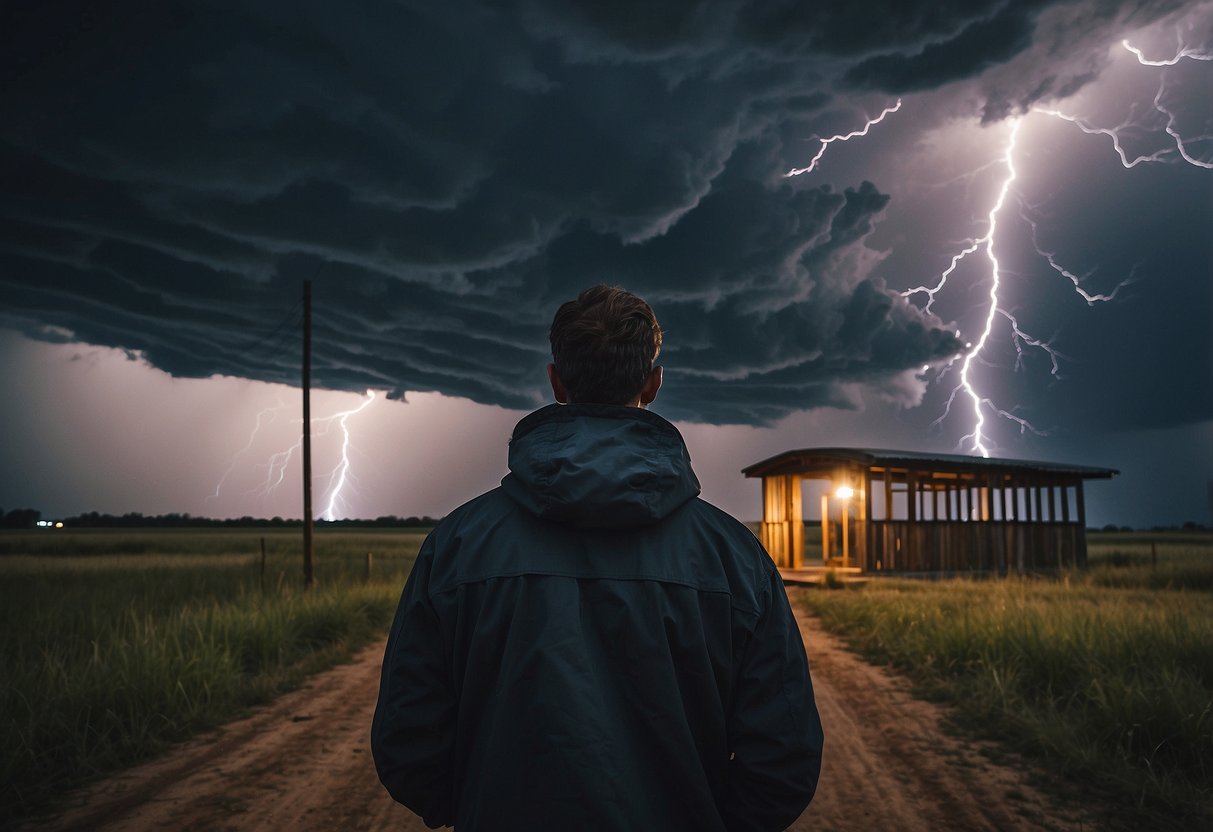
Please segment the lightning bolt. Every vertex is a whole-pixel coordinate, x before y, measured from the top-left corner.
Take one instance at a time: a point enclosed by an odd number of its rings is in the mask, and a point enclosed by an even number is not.
[[[1171,162],[1176,151],[1187,164],[1213,170],[1213,162],[1203,161],[1192,156],[1187,147],[1188,142],[1213,139],[1213,135],[1206,134],[1186,140],[1176,128],[1176,116],[1163,101],[1166,90],[1166,76],[1164,72],[1160,77],[1158,90],[1153,100],[1153,109],[1167,120],[1163,128],[1175,145],[1173,149],[1169,147],[1129,159],[1121,143],[1122,133],[1132,130],[1149,130],[1148,126],[1140,124],[1135,116],[1136,104],[1132,107],[1126,120],[1111,128],[1096,127],[1075,116],[1053,109],[1034,107],[1034,111],[1065,120],[1078,126],[1083,132],[1094,135],[1105,135],[1110,138],[1123,166],[1128,169],[1143,163]],[[1135,56],[1139,64],[1150,67],[1171,67],[1186,59],[1200,61],[1213,61],[1213,51],[1188,47],[1180,43],[1174,56],[1168,59],[1155,61],[1146,58],[1141,50],[1135,47],[1127,40],[1122,40],[1121,45]]]
[[[338,462],[331,470],[314,478],[326,481],[327,505],[320,515],[320,519],[333,520],[346,509],[345,490],[353,485],[351,453],[353,449],[350,418],[366,409],[376,398],[376,392],[368,390],[364,398],[357,406],[313,420],[313,424],[320,428],[313,436],[326,436],[334,428],[340,432],[341,442]],[[257,487],[244,493],[266,498],[285,481],[286,474],[296,454],[302,450],[301,437],[284,449],[272,454],[264,464],[257,467],[265,469],[264,478]],[[234,455],[210,499],[218,496],[223,484],[233,471],[240,457],[250,450],[267,416],[287,406],[281,403],[275,408],[267,408],[258,414],[252,434],[244,447]],[[291,419],[291,424],[301,427],[302,419]]]
[[[938,295],[946,285],[948,278],[961,262],[971,254],[978,250],[984,241],[985,237],[975,240],[970,239],[965,243],[966,247],[952,257],[949,267],[941,273],[940,277],[935,286],[929,287],[922,285],[901,293],[905,297],[911,297],[917,294],[926,294],[928,298],[923,310],[929,312]]]
[[[1162,100],[1166,90],[1166,74],[1160,77],[1159,88],[1153,101],[1155,110],[1166,117],[1167,121],[1164,129],[1173,140],[1180,155],[1189,164],[1207,169],[1213,169],[1213,163],[1199,160],[1190,155],[1185,144],[1185,140],[1175,128],[1176,115],[1164,105]],[[1141,50],[1135,47],[1126,39],[1121,42],[1124,48],[1134,54],[1140,64],[1152,67],[1171,67],[1186,59],[1198,61],[1213,61],[1213,51],[1185,46],[1177,31],[1178,43],[1176,53],[1170,58],[1157,61],[1147,59]],[[1212,138],[1208,133],[1193,140],[1200,141]]]
[[[990,304],[981,333],[974,344],[966,345],[968,350],[962,362],[958,388],[953,391],[953,397],[959,389],[971,400],[974,417],[974,429],[960,439],[961,443],[971,439],[973,449],[985,457],[990,456],[983,431],[985,420],[983,405],[993,406],[992,402],[978,393],[970,377],[973,363],[983,351],[992,331],[995,319],[999,312],[999,290],[1001,283],[1001,269],[994,247],[998,224],[998,218],[1017,175],[1014,165],[1014,150],[1022,118],[1017,118],[1012,123],[1003,158],[1007,172],[987,219],[987,230],[984,236],[976,240],[952,260],[949,272],[963,259],[983,247],[990,264]],[[946,272],[930,295],[934,296],[944,286]],[[1022,427],[1027,424],[1008,413],[1002,415],[1020,421]],[[1004,309],[1001,314],[1011,317]],[[1011,318],[1017,329],[1017,323]]]
[[[1139,63],[1146,66],[1158,67],[1173,66],[1185,58],[1200,61],[1213,61],[1213,52],[1188,47],[1184,45],[1181,38],[1176,53],[1172,58],[1159,61],[1148,60],[1141,50],[1134,46],[1125,38],[1121,43],[1124,48],[1135,55]]]
[[[974,427],[959,442],[985,457],[989,456],[989,438],[986,431],[987,412],[1016,423],[1022,436],[1026,432],[1046,434],[1016,413],[1000,408],[988,397],[980,393],[974,378],[974,363],[980,360],[1000,316],[1009,322],[1011,339],[1016,352],[1016,371],[1024,368],[1024,355],[1027,348],[1043,351],[1051,359],[1051,376],[1060,377],[1060,361],[1065,357],[1046,340],[1032,336],[1023,329],[1014,314],[1000,305],[999,291],[1002,281],[1002,270],[995,250],[1000,224],[1000,216],[1013,190],[1017,175],[1014,156],[1018,137],[1025,115],[1011,121],[1009,134],[999,163],[1005,168],[1006,173],[988,213],[985,235],[965,241],[933,285],[920,285],[901,293],[908,298],[924,294],[927,299],[923,309],[928,312],[958,266],[970,256],[982,251],[989,264],[989,304],[982,329],[975,343],[967,343],[960,371],[960,382],[953,388],[941,414],[933,424],[940,425],[949,415],[958,397],[966,399],[971,406]],[[1189,165],[1213,170],[1213,163],[1196,158],[1187,147],[1192,142],[1213,139],[1211,134],[1185,139],[1176,127],[1177,116],[1165,103],[1166,78],[1163,74],[1153,101],[1153,109],[1165,119],[1164,130],[1175,146],[1130,158],[1122,143],[1122,135],[1131,130],[1149,131],[1149,126],[1138,123],[1135,104],[1125,122],[1110,128],[1097,127],[1076,116],[1054,109],[1035,107],[1031,112],[1061,119],[1076,126],[1086,134],[1109,136],[1123,167],[1128,170],[1142,164],[1173,162],[1177,156]],[[1109,293],[1093,293],[1084,288],[1083,279],[1059,262],[1054,252],[1046,250],[1039,241],[1038,223],[1021,205],[1020,216],[1029,227],[1035,250],[1054,272],[1069,281],[1074,292],[1090,306],[1113,301],[1122,290],[1136,279],[1136,268]],[[1159,61],[1149,60],[1126,40],[1121,44],[1136,56],[1143,66],[1170,67],[1185,59],[1204,61],[1213,60],[1213,52],[1188,47],[1181,44],[1172,58]]]
[[[845,134],[840,134],[825,138],[816,137],[820,144],[819,149],[805,168],[793,168],[784,174],[784,178],[798,176],[813,171],[825,153],[828,146],[833,143],[840,141],[844,142],[857,137],[866,136],[872,126],[881,122],[890,114],[899,110],[903,101],[899,98],[896,103],[886,108],[877,116],[868,120],[862,129]]]
[[[1176,128],[1176,115],[1163,103],[1166,87],[1165,76],[1160,79],[1158,90],[1153,100],[1153,108],[1167,120],[1163,128],[1174,144],[1174,148],[1165,147],[1148,154],[1139,155],[1130,160],[1122,144],[1122,132],[1145,129],[1134,116],[1136,110],[1131,110],[1129,118],[1112,128],[1095,127],[1075,116],[1055,109],[1036,108],[1032,111],[1059,118],[1074,124],[1085,133],[1093,135],[1105,135],[1110,138],[1123,166],[1128,170],[1142,163],[1158,163],[1171,161],[1177,152],[1187,164],[1213,170],[1213,162],[1199,160],[1191,154],[1187,146],[1188,142],[1212,140],[1213,135],[1206,134],[1193,138],[1185,139]],[[1142,62],[1148,66],[1171,66],[1166,62]]]
[[[266,497],[274,491],[285,479],[285,473],[296,452],[301,450],[302,440],[300,439],[287,448],[272,455],[264,467],[266,468],[266,478],[260,487],[252,492],[262,497]],[[291,421],[296,425],[301,424],[301,420],[297,419]]]
[[[989,304],[981,332],[975,343],[966,343],[966,350],[961,365],[958,384],[953,388],[942,413],[933,423],[938,426],[947,419],[958,396],[967,397],[973,412],[973,429],[961,438],[960,444],[971,443],[970,449],[985,457],[990,455],[985,428],[987,408],[995,415],[1018,424],[1021,434],[1030,431],[1039,435],[1046,434],[1021,416],[999,407],[988,397],[979,392],[972,377],[974,363],[980,359],[993,332],[996,319],[1001,316],[1010,322],[1013,343],[1017,353],[1016,369],[1023,367],[1024,345],[1041,349],[1049,355],[1053,365],[1053,374],[1058,376],[1058,353],[1048,342],[1031,336],[1022,329],[1015,315],[1000,305],[999,291],[1002,283],[1002,269],[995,250],[1000,217],[1017,177],[1014,158],[1018,135],[1023,122],[1022,116],[1011,121],[1009,134],[999,161],[1006,171],[994,201],[987,214],[986,232],[980,237],[966,241],[963,248],[952,256],[950,263],[933,286],[922,285],[901,293],[908,298],[921,293],[929,297],[923,308],[928,311],[956,268],[971,255],[981,251],[990,265]]]
[[[328,421],[336,420],[342,433],[342,441],[340,459],[337,465],[329,474],[329,498],[327,506],[320,516],[324,519],[331,520],[337,519],[336,515],[339,508],[344,509],[345,504],[341,494],[349,481],[350,461],[349,455],[351,444],[348,420],[352,416],[360,412],[370,405],[376,398],[374,391],[368,389],[365,400],[354,408],[328,417]]]
[[[1143,163],[1165,162],[1172,154],[1171,150],[1166,148],[1130,159],[1121,143],[1121,133],[1137,126],[1131,112],[1129,118],[1117,126],[1110,128],[1095,127],[1077,117],[1058,110],[1038,107],[1032,111],[1058,118],[1074,124],[1085,133],[1092,135],[1107,135],[1111,140],[1124,168],[1129,169]]]
[[[978,392],[970,376],[973,363],[982,353],[991,335],[996,317],[1001,315],[1011,322],[1012,340],[1017,352],[1017,369],[1023,366],[1024,345],[1040,349],[1049,355],[1053,365],[1053,375],[1059,375],[1059,353],[1046,341],[1033,337],[1024,331],[1013,314],[999,306],[999,289],[1001,282],[1001,268],[994,249],[999,217],[1016,177],[1013,154],[1022,118],[1012,122],[1010,135],[1001,160],[1007,171],[996,199],[987,216],[987,230],[983,236],[966,241],[963,248],[954,255],[934,286],[919,286],[902,293],[906,298],[920,293],[928,296],[923,310],[929,312],[938,295],[945,287],[949,277],[965,259],[983,248],[991,267],[990,304],[982,331],[976,343],[968,343],[960,372],[960,382],[953,391],[938,422],[947,417],[958,394],[963,393],[971,401],[974,417],[974,429],[961,439],[961,444],[971,440],[973,450],[985,457],[990,456],[984,429],[986,408],[1018,425],[1021,433],[1028,431],[1043,433],[1020,416],[996,406],[991,400]],[[898,99],[895,104],[887,107],[877,117],[869,119],[861,129],[819,140],[820,146],[806,167],[793,169],[784,174],[785,179],[814,171],[831,143],[866,136],[873,126],[901,108],[902,100]],[[1037,245],[1037,249],[1053,268],[1071,281],[1076,291],[1091,304],[1100,300],[1109,300],[1115,295],[1091,295],[1082,288],[1080,279],[1058,263],[1052,253],[1046,252]],[[1119,143],[1119,137],[1113,133],[1113,141]]]
[[[1020,217],[1030,226],[1033,245],[1036,251],[1049,265],[1055,272],[1070,281],[1074,290],[1089,306],[1093,306],[1097,303],[1113,301],[1121,290],[1133,282],[1135,278],[1135,269],[1131,272],[1129,277],[1122,281],[1108,294],[1097,293],[1093,294],[1087,291],[1082,284],[1084,278],[1073,273],[1057,261],[1055,252],[1046,251],[1041,245],[1038,236],[1038,223],[1023,210]],[[1055,358],[1050,349],[1045,349]],[[1033,344],[1043,348],[1043,344]]]
[[[1213,169],[1213,162],[1205,162],[1190,155],[1186,146],[1184,139],[1175,128],[1176,115],[1161,102],[1165,89],[1165,79],[1160,79],[1159,89],[1153,101],[1154,106],[1157,111],[1167,117],[1167,122],[1164,129],[1174,141],[1178,152],[1185,161],[1192,165],[1208,169]],[[1201,141],[1213,138],[1208,134],[1196,137],[1195,141]]]
[[[1060,378],[1060,359],[1065,357],[1051,346],[1050,342],[1033,337],[1021,329],[1016,318],[1005,310],[999,309],[998,312],[1010,322],[1012,330],[1012,340],[1017,352],[1015,368],[1017,372],[1024,368],[1024,344],[1045,352],[1050,358],[1052,366],[1051,375]],[[1021,427],[1025,424],[1021,421]]]
[[[226,469],[217,483],[214,492],[206,497],[208,501],[217,499],[225,482],[234,470],[239,459],[251,449],[261,429],[264,420],[267,416],[272,417],[276,410],[283,406],[280,402],[278,408],[265,408],[257,414],[255,424],[244,447],[233,454]]]

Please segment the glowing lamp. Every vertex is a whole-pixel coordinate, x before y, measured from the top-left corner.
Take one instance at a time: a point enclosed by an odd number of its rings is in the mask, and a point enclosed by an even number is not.
[[[853,489],[849,486],[844,484],[837,487],[834,493],[835,498],[846,500],[851,498],[854,494]]]

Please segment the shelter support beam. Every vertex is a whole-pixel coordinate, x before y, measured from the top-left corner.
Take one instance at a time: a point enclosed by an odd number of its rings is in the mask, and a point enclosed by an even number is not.
[[[761,541],[777,565],[782,568],[802,568],[804,563],[804,536],[803,513],[801,498],[801,476],[793,474],[763,477],[764,518],[761,529]]]

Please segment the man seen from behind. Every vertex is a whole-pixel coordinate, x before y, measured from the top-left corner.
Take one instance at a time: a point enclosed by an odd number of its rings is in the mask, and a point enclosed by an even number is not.
[[[819,775],[823,738],[801,638],[776,567],[748,529],[698,497],[700,487],[681,436],[673,425],[648,410],[662,383],[660,326],[647,303],[624,290],[599,285],[560,306],[551,325],[549,379],[556,402],[521,419],[509,441],[509,472],[500,486],[455,510],[426,538],[406,585],[386,649],[371,744],[380,778],[390,794],[434,827],[454,825],[458,830],[782,830],[794,821],[813,797]]]

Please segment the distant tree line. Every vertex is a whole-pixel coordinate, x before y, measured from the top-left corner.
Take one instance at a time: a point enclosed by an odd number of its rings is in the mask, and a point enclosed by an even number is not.
[[[145,515],[136,511],[120,515],[103,514],[96,511],[61,519],[66,528],[133,528],[227,527],[231,528],[302,527],[302,519],[276,516],[271,518],[244,517],[219,519],[194,516],[188,513],[172,513],[161,515]],[[441,518],[410,516],[402,518],[393,514],[370,519],[314,520],[316,528],[426,528],[435,526]],[[34,528],[42,518],[41,511],[30,508],[22,508],[5,511],[0,507],[0,529]],[[1211,527],[1191,520],[1179,525],[1151,527],[1148,531],[1208,531]],[[1089,527],[1088,531],[1135,531],[1131,527],[1108,524],[1100,528]]]
[[[6,512],[0,508],[0,528],[14,529],[19,528],[34,528],[41,518],[41,512],[37,510],[28,508],[21,508]]]
[[[1175,525],[1169,526],[1155,525],[1148,530],[1154,532],[1177,531],[1209,531],[1210,527],[1204,524],[1193,521],[1187,521],[1178,526]],[[1127,532],[1138,531],[1129,526],[1111,524],[1107,524],[1098,529],[1089,528],[1088,531],[1118,532]],[[1144,528],[1140,531],[1147,531]]]
[[[136,511],[120,515],[103,514],[96,511],[62,519],[64,526],[71,528],[150,528],[217,527],[265,528],[270,527],[302,527],[303,520],[295,518],[259,518],[248,516],[220,519],[193,516],[188,513],[172,513],[161,515],[145,515]],[[436,526],[438,519],[427,516],[411,516],[403,518],[391,515],[370,519],[314,520],[316,528],[422,528]],[[16,509],[6,512],[0,508],[0,529],[34,528],[42,518],[41,512],[34,509]]]

